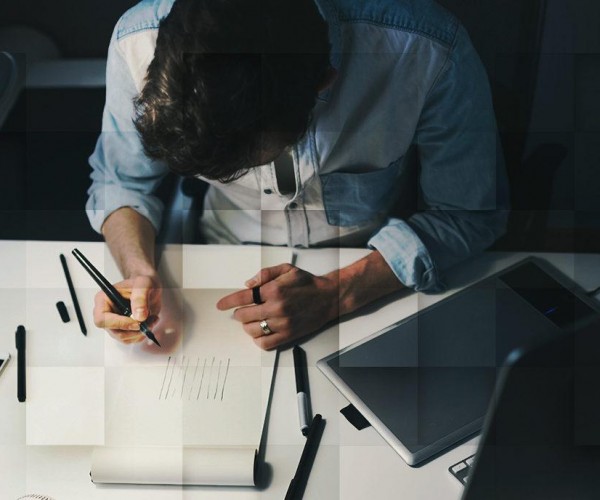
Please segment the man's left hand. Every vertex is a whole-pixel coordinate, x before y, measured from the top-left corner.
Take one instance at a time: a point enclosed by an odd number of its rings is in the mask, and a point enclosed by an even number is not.
[[[224,310],[236,308],[232,317],[242,323],[243,328],[254,340],[259,347],[268,350],[312,333],[339,316],[339,281],[337,272],[323,276],[317,276],[289,264],[282,264],[277,266],[262,269],[256,276],[246,282],[247,289],[236,292],[222,298],[217,304],[217,309]],[[261,304],[254,304],[252,287],[260,286]],[[266,335],[260,325],[261,321],[266,321],[272,333]]]

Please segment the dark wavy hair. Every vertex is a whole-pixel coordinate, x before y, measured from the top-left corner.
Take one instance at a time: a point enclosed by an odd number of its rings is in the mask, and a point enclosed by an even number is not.
[[[265,163],[265,158],[296,142],[306,133],[320,84],[326,76],[329,65],[329,43],[326,24],[312,0],[176,0],[169,15],[161,21],[153,60],[149,66],[144,87],[134,103],[136,111],[135,124],[146,154],[151,158],[165,161],[173,172],[186,176],[198,175],[228,183],[242,176],[252,167]]]

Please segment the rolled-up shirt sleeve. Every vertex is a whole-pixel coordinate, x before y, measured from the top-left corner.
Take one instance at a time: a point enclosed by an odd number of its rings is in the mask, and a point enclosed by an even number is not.
[[[93,228],[99,233],[105,219],[114,211],[123,207],[131,207],[149,220],[158,232],[160,226],[163,208],[162,202],[152,194],[168,170],[163,163],[151,160],[145,155],[140,139],[133,122],[135,115],[133,100],[139,93],[116,36],[116,28],[109,47],[107,63],[106,88],[106,100],[102,122],[102,130],[93,153],[89,159],[92,170],[92,184],[88,191],[89,196],[86,205],[87,214]]]
[[[419,189],[419,203],[423,209],[406,220],[391,218],[369,241],[369,246],[378,250],[403,284],[419,291],[435,292],[443,290],[443,270],[487,248],[505,231],[509,207],[507,182],[502,153],[497,130],[487,75],[464,29],[460,27],[446,61],[428,93],[419,120],[415,138],[420,166]]]

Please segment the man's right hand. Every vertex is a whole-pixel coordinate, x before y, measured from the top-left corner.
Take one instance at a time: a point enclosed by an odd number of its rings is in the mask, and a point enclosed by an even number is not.
[[[119,314],[114,306],[104,292],[99,292],[95,297],[94,322],[97,327],[106,329],[112,337],[126,344],[140,342],[146,339],[139,326],[140,322],[145,321],[150,328],[157,321],[161,306],[162,287],[157,275],[139,275],[114,284],[115,287],[123,297],[130,300],[133,318],[127,317]]]
[[[154,317],[148,321],[148,316],[157,316],[161,308],[161,284],[156,272],[154,255],[155,231],[150,221],[130,207],[123,207],[109,214],[102,227],[102,233],[113,257],[122,274],[128,278],[114,285],[123,296],[131,301],[131,306],[135,320],[118,314],[108,297],[103,293],[98,293],[95,298],[94,317],[95,325],[106,330],[119,341],[127,343],[140,342],[146,338],[139,330],[139,322],[146,320],[151,329]]]

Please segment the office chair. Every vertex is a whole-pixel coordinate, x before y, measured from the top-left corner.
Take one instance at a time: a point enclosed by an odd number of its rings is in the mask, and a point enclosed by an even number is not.
[[[19,93],[21,85],[17,63],[13,55],[9,52],[1,51],[0,54],[0,127],[1,127],[14,104]]]
[[[163,202],[165,208],[161,228],[157,238],[158,244],[173,243],[183,243],[188,244],[203,243],[199,222],[201,217],[204,197],[209,186],[206,182],[196,178],[184,178],[169,172],[157,189],[156,194]]]
[[[81,71],[80,61],[62,58],[57,46],[48,36],[24,26],[0,28],[0,57],[4,59],[4,66],[15,73],[4,79],[8,97],[0,97],[0,213],[0,237],[11,239],[67,240],[100,241],[100,237],[90,227],[85,210],[86,191],[90,181],[87,160],[97,138],[104,100],[103,65],[101,82],[97,77],[94,88],[86,81],[86,89],[79,85],[81,79],[89,75],[89,65],[84,63],[85,71]],[[95,64],[96,73],[101,65]]]

